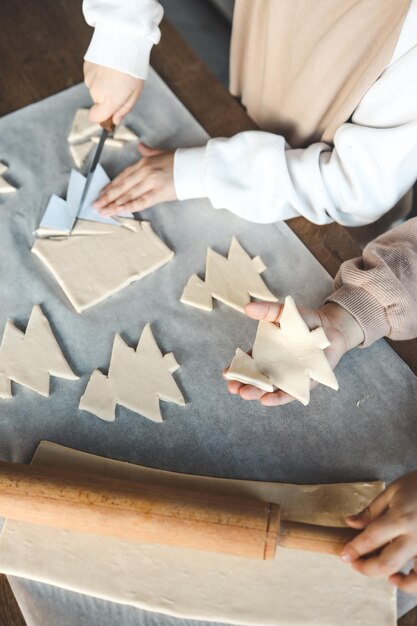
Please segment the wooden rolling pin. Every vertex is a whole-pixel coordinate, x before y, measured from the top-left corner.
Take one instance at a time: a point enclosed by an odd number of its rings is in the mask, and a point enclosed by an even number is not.
[[[280,522],[279,505],[258,500],[241,498],[97,476],[76,474],[56,468],[0,462],[0,517],[70,530],[93,533],[149,543],[166,544],[265,560],[274,558],[278,544],[287,547],[338,554],[344,544],[352,538],[354,531],[344,528],[330,528],[286,521]]]

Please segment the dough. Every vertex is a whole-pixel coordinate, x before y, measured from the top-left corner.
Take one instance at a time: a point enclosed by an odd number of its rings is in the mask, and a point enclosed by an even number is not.
[[[0,162],[0,194],[6,194],[15,192],[17,189],[3,178],[3,174],[5,174],[8,169],[8,168],[4,163]]]
[[[363,577],[336,557],[279,548],[275,560],[265,562],[158,545],[143,544],[15,522],[7,520],[0,538],[0,570],[8,575],[21,576],[108,600],[186,619],[204,620],[251,626],[396,626],[395,590],[386,580]],[[33,463],[85,473],[97,473],[103,476],[136,480],[248,497],[255,497],[280,503],[285,517],[307,522],[341,526],[343,517],[362,509],[383,489],[382,483],[359,483],[336,485],[295,485],[191,476],[146,468],[75,451],[52,443],[42,442],[33,459]]]
[[[99,124],[90,122],[88,117],[89,113],[89,109],[85,108],[79,108],[76,112],[70,132],[68,136],[68,142],[71,144],[81,143],[89,139],[93,136],[101,133],[102,129]]]
[[[258,369],[255,360],[250,356],[239,348],[237,348],[234,358],[225,376],[230,380],[236,380],[245,384],[253,385],[266,392],[270,392],[274,391],[274,387],[266,376],[263,375]]]
[[[124,218],[120,220],[121,228],[106,224],[94,224],[94,229],[102,228],[101,234],[90,235],[91,225],[88,221],[78,220],[70,236],[63,239],[36,239],[31,251],[39,257],[53,275],[76,310],[81,312],[100,302],[125,287],[149,274],[164,265],[173,258],[174,254],[154,233],[149,223]]]
[[[90,140],[86,142],[79,144],[69,145],[69,149],[72,157],[77,167],[80,168],[83,166],[94,145],[93,141]]]
[[[68,138],[70,153],[77,167],[81,168],[85,162],[93,146],[98,144],[102,128],[99,124],[91,123],[88,117],[89,109],[85,108],[81,108],[77,110]],[[117,126],[113,136],[106,139],[105,146],[109,147],[122,148],[127,142],[138,140],[138,136],[125,126]]]
[[[136,349],[131,348],[116,334],[114,342],[109,371],[107,376],[97,370],[93,372],[84,394],[81,398],[79,408],[94,414],[106,421],[114,421],[116,404],[122,405],[136,412],[153,421],[162,421],[159,403],[159,399],[185,406],[185,401],[171,374],[179,368],[172,352],[163,356],[154,338],[148,323],[143,331]]]
[[[105,141],[105,147],[108,147],[121,148],[124,146],[124,142],[115,138],[116,137],[108,137]],[[94,136],[93,138],[92,136],[91,142],[96,145],[98,144],[100,139],[98,136]]]
[[[281,389],[300,401],[305,405],[309,404],[310,394],[310,378],[333,389],[338,390],[338,384],[334,373],[323,351],[330,343],[321,327],[310,331],[299,313],[291,296],[287,296],[279,324],[268,322],[260,321],[252,351],[252,358],[241,351],[237,351],[226,377],[232,380],[237,380],[246,384],[251,384],[266,391],[272,391],[266,387],[267,380],[277,388]]]
[[[48,322],[39,305],[35,305],[32,310],[25,332],[19,331],[10,320],[7,321],[0,347],[0,399],[12,398],[11,380],[29,388],[45,397],[49,397],[49,376],[55,376],[70,380],[78,380],[78,376],[74,374],[64,357]]]
[[[50,199],[38,229],[34,233],[39,237],[45,237],[68,236],[71,232],[74,226],[78,210],[86,182],[86,177],[76,170],[71,170],[71,173],[68,185],[66,201],[54,194]],[[114,226],[120,226],[120,222],[110,217],[102,217],[101,214],[92,207],[92,203],[96,200],[101,190],[110,180],[102,166],[98,164],[95,170],[80,212],[78,218],[104,224],[110,224]],[[133,217],[131,213],[118,214]]]
[[[207,253],[205,282],[196,276],[192,275],[187,284],[180,299],[183,303],[208,311],[212,311],[212,297],[243,313],[245,305],[249,303],[251,296],[260,300],[276,302],[277,298],[267,288],[260,275],[266,268],[259,256],[252,259],[241,246],[237,239],[233,236],[227,259],[209,248]]]

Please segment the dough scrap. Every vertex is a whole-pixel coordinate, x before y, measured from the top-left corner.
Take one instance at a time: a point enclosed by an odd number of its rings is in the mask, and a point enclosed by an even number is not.
[[[237,239],[233,236],[227,259],[208,247],[206,265],[206,276],[204,282],[195,275],[192,275],[184,289],[180,302],[208,311],[212,311],[212,297],[243,313],[245,305],[250,302],[250,297],[265,301],[274,302],[278,300],[266,286],[260,275],[266,268],[259,256],[252,259],[241,246]]]
[[[70,132],[68,136],[69,149],[72,157],[77,167],[81,168],[85,162],[93,146],[99,142],[100,135],[102,131],[102,127],[98,124],[90,122],[88,117],[89,109],[85,108],[79,108],[76,112]],[[116,127],[113,137],[106,138],[105,146],[109,147],[122,148],[130,141],[135,141],[139,139],[137,135],[124,125]]]
[[[3,174],[7,173],[8,167],[4,163],[0,162],[0,194],[6,194],[16,192],[17,190],[14,186],[9,183],[3,178]]]
[[[94,224],[94,230],[102,229],[101,234],[88,235],[91,225],[86,220],[78,220],[70,236],[63,239],[36,239],[31,251],[39,257],[55,278],[77,312],[82,312],[134,282],[141,279],[167,263],[173,258],[174,254],[154,233],[149,223],[121,217],[119,221],[121,227],[116,228],[108,224]]]
[[[84,143],[69,145],[69,149],[72,157],[77,167],[80,168],[84,165],[88,156],[89,155],[94,144],[92,140],[90,140]]]
[[[0,570],[6,574],[24,577],[107,600],[177,617],[182,621],[189,619],[253,626],[396,626],[395,589],[384,579],[364,577],[333,556],[279,548],[273,561],[263,562],[160,545],[144,544],[6,520],[0,539]],[[75,472],[191,489],[241,497],[257,498],[279,503],[284,517],[308,523],[342,527],[345,516],[360,511],[384,489],[382,482],[323,485],[297,485],[204,477],[157,470],[88,454],[43,441],[38,447],[32,462],[50,468],[60,467]]]
[[[95,135],[99,135],[101,133],[102,129],[100,125],[96,123],[92,123],[89,119],[89,109],[85,108],[79,108],[76,112],[68,138],[68,142],[71,144],[81,143],[89,139]]]
[[[250,356],[239,348],[237,348],[235,355],[229,368],[225,375],[228,380],[235,380],[245,384],[253,385],[266,392],[274,392],[274,387],[267,377],[262,374],[258,369],[255,360]]]
[[[79,408],[94,414],[106,421],[115,421],[115,409],[117,404],[124,406],[136,412],[153,421],[162,421],[159,403],[159,399],[185,406],[185,401],[172,375],[179,367],[172,353],[162,354],[153,336],[150,325],[146,324],[136,349],[131,348],[116,334],[114,341],[110,365],[107,377],[97,369],[92,374],[84,394],[81,398]]]
[[[0,399],[12,398],[11,380],[29,388],[43,396],[49,397],[49,384],[50,376],[55,376],[70,380],[78,380],[79,377],[75,375],[65,359],[48,322],[39,305],[35,305],[32,310],[25,333],[16,328],[11,320],[7,321],[0,347]]]
[[[266,391],[273,391],[266,388],[265,379],[271,383],[277,388],[281,389],[300,401],[304,405],[308,405],[310,398],[310,378],[335,390],[339,388],[336,377],[323,351],[331,344],[320,326],[311,332],[299,313],[292,297],[287,295],[285,303],[278,325],[270,322],[260,321],[252,351],[252,357],[237,351],[226,377],[231,380],[237,380],[246,384],[251,384]]]
[[[56,195],[52,195],[50,199],[40,224],[35,233],[37,237],[47,237],[68,236],[71,232],[77,219],[82,219],[104,224],[110,224],[114,226],[120,226],[119,220],[109,217],[102,217],[100,213],[92,207],[101,190],[110,180],[102,166],[98,164],[95,170],[80,212],[77,218],[76,217],[86,182],[86,177],[76,170],[72,169],[68,185],[66,201]],[[133,217],[131,213],[126,212],[118,214],[128,217]]]

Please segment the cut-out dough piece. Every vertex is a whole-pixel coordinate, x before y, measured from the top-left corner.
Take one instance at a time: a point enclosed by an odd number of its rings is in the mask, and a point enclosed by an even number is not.
[[[102,129],[100,125],[90,121],[88,117],[89,113],[89,109],[85,108],[79,108],[76,112],[70,132],[68,136],[68,142],[71,144],[81,143],[89,139],[93,136],[101,133]]]
[[[212,305],[209,309],[208,301],[210,296],[243,313],[245,305],[250,302],[250,297],[265,301],[275,302],[278,300],[266,286],[260,275],[266,268],[259,256],[252,259],[241,246],[237,239],[233,236],[227,259],[208,247],[206,265],[206,276],[204,281],[193,275],[187,284],[181,297],[181,302],[206,310],[212,310]]]
[[[185,288],[181,297],[181,302],[201,309],[207,311],[212,311],[213,307],[213,302],[211,294],[207,287],[206,283],[200,279],[197,275],[192,275],[189,280]]]
[[[25,332],[19,331],[10,320],[7,321],[0,348],[0,398],[8,398],[12,396],[10,381],[13,381],[29,388],[43,396],[48,397],[50,376],[55,376],[70,380],[78,380],[65,359],[48,322],[39,305],[35,305],[32,310]]]
[[[86,181],[86,177],[76,170],[72,170],[71,173],[67,191],[67,196],[65,201],[56,195],[51,196],[50,200],[43,216],[39,227],[36,231],[37,237],[65,236],[70,234],[73,228]],[[78,218],[95,222],[117,226],[120,225],[119,221],[109,217],[102,217],[100,213],[93,208],[92,204],[98,196],[100,191],[110,180],[102,166],[98,164],[95,170],[86,196]],[[124,213],[125,216],[133,217],[131,213]]]
[[[148,222],[141,222],[131,219],[120,219],[121,228],[116,228],[107,224],[96,224],[102,228],[102,234],[86,235],[85,231],[91,230],[91,225],[83,220],[78,220],[70,236],[63,239],[36,239],[31,251],[38,256],[51,272],[76,310],[82,312],[132,283],[144,277],[164,265],[172,259],[174,254],[156,235]]]
[[[260,321],[252,351],[252,356],[233,363],[234,379],[262,388],[259,384],[259,375],[253,371],[256,370],[278,389],[285,391],[305,405],[309,404],[310,396],[310,378],[335,390],[339,388],[335,375],[323,351],[330,343],[321,327],[310,331],[299,313],[292,297],[288,295],[278,325],[270,322]],[[247,359],[251,359],[253,363],[253,369],[249,370]]]
[[[239,348],[237,348],[235,355],[225,377],[230,380],[235,380],[245,384],[253,385],[266,392],[273,392],[274,388],[268,378],[259,371],[253,358]]]
[[[78,168],[81,168],[84,164],[87,158],[90,153],[93,146],[93,141],[90,140],[86,142],[79,144],[70,144],[69,149],[74,162]]]
[[[17,190],[14,186],[9,183],[3,178],[3,174],[7,173],[8,167],[4,163],[0,162],[0,194],[7,194],[16,192]]]
[[[139,138],[134,132],[127,127],[123,125],[121,125],[116,127],[116,129],[114,133],[114,139],[122,141],[125,143],[132,141],[137,141]]]
[[[116,404],[121,405],[154,421],[162,421],[159,403],[159,399],[185,406],[185,401],[172,375],[179,366],[171,352],[163,356],[154,338],[148,323],[142,333],[136,350],[126,345],[119,335],[115,336],[108,376],[104,375],[98,370],[94,370],[78,408],[91,412],[106,421],[114,421]]]
[[[110,147],[118,148],[122,148],[125,144],[126,143],[121,140],[119,140],[114,137],[108,137],[105,141],[105,146]],[[98,144],[100,139],[101,138],[97,136],[93,136],[91,140],[93,144]]]
[[[140,138],[128,128],[124,126],[117,126],[113,136],[106,139],[105,145],[111,147],[120,148],[124,147],[127,142],[136,141]],[[93,136],[91,139],[93,143],[98,144],[99,140],[99,136]]]

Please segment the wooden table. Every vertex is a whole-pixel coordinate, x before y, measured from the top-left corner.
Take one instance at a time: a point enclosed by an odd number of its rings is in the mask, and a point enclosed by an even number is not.
[[[2,36],[0,40],[0,57],[2,61],[0,76],[0,116],[56,93],[82,81],[82,58],[91,36],[91,29],[86,25],[81,12],[81,1],[76,3],[72,0],[14,0],[2,4]],[[167,84],[211,136],[231,136],[241,131],[256,129],[255,124],[236,101],[232,98],[170,24],[164,21],[162,25],[162,41],[152,52],[152,65]],[[360,254],[359,247],[342,227],[336,224],[317,226],[308,222],[303,218],[296,218],[287,223],[333,277],[342,262]],[[0,624],[7,626],[25,626],[24,621],[5,576],[0,576]],[[417,340],[389,343],[417,375]],[[417,626],[417,607],[398,621],[399,626]]]

